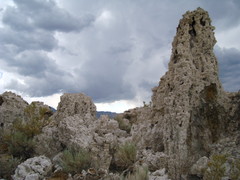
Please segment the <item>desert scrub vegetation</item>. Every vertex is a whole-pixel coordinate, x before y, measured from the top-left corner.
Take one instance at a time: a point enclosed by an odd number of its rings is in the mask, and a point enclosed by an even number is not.
[[[25,108],[24,112],[25,116],[23,119],[17,119],[13,124],[11,128],[7,129],[1,129],[0,134],[0,178],[11,179],[11,175],[13,174],[14,169],[16,169],[16,166],[25,160],[32,157],[35,154],[34,149],[35,145],[34,136],[41,133],[43,127],[47,125],[50,121],[50,117],[51,113],[48,108],[42,107],[37,106],[37,104],[33,102]]]
[[[84,149],[80,149],[76,150],[74,148],[71,148],[64,150],[61,158],[60,164],[62,168],[62,171],[66,173],[77,174],[75,173],[80,173],[83,171],[81,170],[86,170],[91,167],[92,163],[92,159],[91,155],[88,151]]]
[[[136,144],[134,144],[130,142],[126,142],[126,143],[122,145],[117,148],[116,155],[115,155],[119,162],[121,167],[124,169],[126,169],[130,166],[134,164],[136,161],[137,153],[137,149],[135,145]]]
[[[128,133],[130,133],[131,129],[131,124],[126,122],[123,118],[123,115],[119,114],[115,116],[114,119],[118,122],[119,126],[120,129],[126,131]]]
[[[213,155],[208,163],[208,165],[204,175],[204,180],[221,180],[223,176],[224,177],[226,169],[225,165],[224,164],[226,163],[228,155],[216,154],[214,155]]]
[[[8,154],[12,155],[13,157],[17,157],[22,159],[24,160],[31,157],[34,153],[34,149],[35,143],[33,139],[31,138],[30,138],[23,133],[19,131],[17,131],[10,134],[5,135],[5,142],[7,145],[8,150]]]
[[[136,171],[133,173],[129,173],[126,177],[122,176],[121,179],[122,180],[149,180],[149,172],[147,168],[145,167],[138,167]]]
[[[228,176],[231,180],[239,180],[240,178],[240,159],[237,159],[229,157],[229,155],[223,154],[214,154],[211,158],[205,171],[203,180],[221,180],[224,176]],[[226,168],[227,167],[229,168]]]
[[[20,164],[21,160],[17,158],[12,157],[14,156],[5,155],[1,155],[0,158],[0,178],[9,179],[11,179],[11,175],[15,172],[14,171],[19,164]]]
[[[41,133],[42,132],[42,128],[50,123],[51,119],[49,117],[51,114],[47,108],[43,107],[38,107],[36,106],[36,102],[34,102],[25,108],[24,112],[27,118],[28,119],[24,121],[19,119],[15,121],[13,125],[15,130],[17,130],[21,132],[23,132],[29,137],[33,137],[36,135]]]
[[[17,119],[13,124],[12,128],[8,130],[2,130],[0,134],[0,138],[1,142],[0,144],[1,150],[1,154],[3,153],[11,155],[14,157],[20,158],[24,160],[33,156],[35,143],[33,139],[34,136],[41,133],[42,132],[42,128],[47,125],[50,121],[49,114],[48,116],[49,111],[48,109],[43,107],[38,107],[34,102],[27,106],[24,111],[26,119]]]

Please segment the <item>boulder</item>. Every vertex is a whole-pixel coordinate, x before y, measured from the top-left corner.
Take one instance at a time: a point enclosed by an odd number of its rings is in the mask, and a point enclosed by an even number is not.
[[[35,137],[37,143],[35,152],[36,151],[38,155],[44,154],[49,157],[53,157],[65,148],[71,145],[76,145],[86,147],[86,143],[87,144],[91,143],[85,139],[85,135],[89,140],[92,139],[92,134],[90,134],[91,130],[91,127],[88,131],[88,125],[91,125],[94,120],[95,122],[96,107],[92,101],[91,98],[81,93],[76,93],[72,94],[70,93],[66,93],[61,96],[59,105],[56,112],[51,118],[51,123],[47,126],[43,128],[43,133]]]
[[[204,175],[204,173],[207,168],[208,162],[209,162],[209,158],[205,156],[203,157],[201,157],[191,168],[190,173],[191,175],[195,175],[200,178],[201,177],[205,176]]]
[[[2,132],[5,129],[10,130],[12,127],[13,122],[19,119],[25,119],[24,111],[28,104],[26,101],[21,98],[21,96],[15,94],[15,93],[10,92],[6,92],[0,95],[0,127]]]
[[[19,165],[15,171],[15,174],[12,176],[13,180],[40,180],[42,179],[51,173],[52,169],[52,164],[50,159],[44,156],[39,156],[37,157],[36,157],[28,159]]]
[[[61,120],[66,117],[73,116],[77,114],[81,115],[82,117],[86,116],[90,116],[94,118],[96,117],[96,107],[93,102],[91,98],[81,93],[63,93],[65,94],[61,96],[60,101],[57,108],[57,112],[55,116],[56,121],[57,120]]]

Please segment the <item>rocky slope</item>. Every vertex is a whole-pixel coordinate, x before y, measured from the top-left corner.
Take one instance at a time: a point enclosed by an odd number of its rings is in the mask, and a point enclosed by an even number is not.
[[[73,177],[65,177],[65,179],[120,179],[119,172],[135,172],[138,167],[148,167],[150,174],[150,179],[162,179],[182,180],[207,179],[213,175],[210,164],[214,165],[214,161],[222,160],[219,168],[225,167],[224,172],[221,176],[226,178],[240,178],[240,168],[236,169],[240,158],[240,93],[229,93],[224,91],[218,77],[218,64],[212,48],[216,42],[211,21],[207,12],[199,8],[194,11],[185,13],[179,23],[176,35],[172,44],[172,53],[169,64],[169,70],[161,79],[158,86],[153,88],[152,103],[146,106],[129,110],[113,119],[107,116],[102,116],[97,120],[96,115],[96,108],[90,97],[80,94],[64,94],[61,99],[56,112],[52,116],[46,108],[42,117],[50,117],[50,122],[41,129],[41,133],[34,136],[34,152],[36,157],[25,161],[16,169],[13,179],[22,179],[26,177],[37,178],[49,177],[58,171],[63,150],[68,148],[85,149],[93,154],[93,165],[99,169],[85,171]],[[6,92],[0,96],[0,121],[2,129],[11,129],[14,120],[18,117],[26,121],[30,118],[26,116],[26,108],[30,106],[20,97],[10,92]],[[133,163],[126,168],[116,152],[118,147],[127,142],[135,143],[137,150],[137,156]],[[40,103],[35,103],[35,107],[46,107]],[[41,167],[36,168],[33,162],[38,162]],[[44,171],[46,163],[48,168]],[[26,167],[32,171],[27,172]],[[42,170],[39,173],[36,169]]]

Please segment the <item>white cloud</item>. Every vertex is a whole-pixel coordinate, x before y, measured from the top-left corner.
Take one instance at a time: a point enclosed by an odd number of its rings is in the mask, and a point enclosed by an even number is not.
[[[95,22],[95,25],[98,26],[103,26],[108,27],[112,24],[111,23],[114,19],[114,17],[112,13],[110,12],[112,11],[107,10],[103,10],[100,15],[99,18],[98,16]]]
[[[198,1],[186,0],[180,1],[174,0],[170,1],[166,0],[140,1],[125,0],[121,1],[101,0],[92,1],[80,0],[75,1],[55,0],[30,0],[18,1],[5,0],[0,6],[0,27],[0,65],[3,76],[0,80],[2,91],[9,89],[17,91],[23,91],[25,96],[36,97],[40,95],[42,100],[52,104],[56,101],[49,96],[57,97],[61,92],[82,92],[92,97],[99,107],[114,108],[118,112],[136,105],[141,105],[143,101],[150,102],[151,88],[157,85],[160,78],[166,71],[171,51],[171,43],[175,34],[179,19],[186,10],[193,10],[200,6],[208,10],[217,29],[216,34],[220,47],[240,49],[238,38],[240,15],[240,2],[231,0],[204,0]],[[228,86],[236,86],[233,81],[229,80]],[[225,53],[224,58],[234,57],[230,54]],[[7,7],[14,2],[14,6]]]
[[[97,111],[109,111],[119,113],[121,113],[128,109],[129,109],[141,106],[142,104],[142,102],[140,103],[133,100],[129,101],[131,100],[126,101],[128,100],[119,100],[121,101],[117,101],[109,103],[96,103],[97,109]]]
[[[26,101],[29,103],[33,102],[34,101],[40,101],[45,103],[45,104],[50,106],[56,109],[57,109],[58,104],[60,101],[60,96],[63,94],[61,93],[57,93],[50,96],[40,97],[31,97],[22,95],[24,96]]]
[[[218,31],[220,32],[216,33],[216,37],[218,46],[228,48],[236,48],[240,50],[240,45],[239,41],[235,40],[237,39],[235,38],[239,36],[240,28],[240,23],[239,25],[232,28],[224,31]]]

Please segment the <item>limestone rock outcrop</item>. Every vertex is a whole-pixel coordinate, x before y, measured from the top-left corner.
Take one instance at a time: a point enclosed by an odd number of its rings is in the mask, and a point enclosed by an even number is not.
[[[50,157],[53,157],[61,151],[66,148],[83,148],[90,151],[94,155],[93,159],[97,162],[101,164],[101,168],[108,170],[112,159],[111,150],[115,148],[118,144],[124,142],[129,135],[126,131],[119,129],[119,125],[117,121],[106,116],[102,116],[97,120],[95,116],[96,112],[96,108],[91,99],[91,98],[86,96],[82,94],[64,94],[61,98],[57,111],[52,117],[51,123],[47,126],[43,128],[43,133],[39,135],[35,138],[36,142],[37,142],[36,151],[39,155],[44,154]]]
[[[85,138],[84,137],[88,138],[86,132],[90,133],[92,128],[78,129],[82,125],[86,124],[85,121],[89,124],[91,124],[91,122],[96,120],[95,116],[96,112],[96,107],[92,101],[91,98],[81,93],[69,94],[71,93],[66,93],[61,96],[61,100],[58,106],[57,111],[51,118],[51,123],[47,126],[42,129],[43,133],[34,138],[37,142],[36,151],[38,154],[44,154],[50,157],[54,156],[64,148],[68,146],[73,143],[73,141],[83,142],[84,141],[79,141],[79,137]],[[74,136],[79,134],[80,135],[77,137]],[[92,134],[89,138],[91,139]]]
[[[14,93],[10,92],[6,92],[1,95],[0,96],[0,125],[1,131],[5,129],[10,129],[12,126],[12,124],[15,120],[20,119],[25,119],[24,110],[28,105],[28,103],[19,96]]]
[[[89,97],[81,93],[64,93],[63,97],[62,95],[60,101],[60,102],[57,108],[57,112],[55,115],[55,119],[62,119],[66,117],[73,116],[77,114],[81,115],[83,117],[87,115],[90,116],[95,117],[96,115],[96,107],[92,101],[93,100]]]
[[[34,137],[36,144],[35,152],[39,155],[45,155],[56,160],[64,149],[73,147],[86,149],[93,154],[93,161],[99,164],[109,179],[119,179],[119,174],[108,173],[109,170],[117,170],[121,163],[115,153],[118,146],[127,142],[134,142],[137,149],[136,161],[126,170],[130,172],[142,165],[148,166],[150,179],[162,179],[185,180],[200,179],[204,178],[206,169],[210,169],[207,164],[217,154],[226,155],[227,159],[225,163],[228,168],[223,177],[230,178],[232,172],[230,168],[240,160],[240,92],[230,93],[224,91],[218,76],[218,63],[213,51],[216,41],[214,35],[214,28],[211,24],[211,20],[207,12],[199,8],[194,11],[185,13],[179,23],[176,35],[172,44],[172,53],[169,64],[169,69],[161,79],[158,86],[153,89],[152,102],[148,105],[126,111],[115,119],[105,116],[96,119],[96,107],[90,98],[81,93],[75,94],[66,93],[62,96],[56,112],[50,115],[51,122],[42,129],[42,133]],[[17,95],[7,92],[0,96],[0,118],[1,128],[10,127],[16,117],[26,118],[24,112],[28,104]],[[20,170],[28,166],[19,166],[14,177],[22,177]],[[33,174],[28,177],[43,177]],[[39,108],[44,104],[36,103]],[[30,164],[36,160],[30,159]],[[81,175],[77,174],[75,178]]]
[[[177,28],[177,32],[172,44],[172,53],[169,64],[169,69],[166,73],[160,80],[159,85],[153,89],[152,102],[150,107],[137,108],[124,113],[124,116],[128,118],[130,122],[134,122],[131,129],[132,139],[137,142],[141,154],[144,154],[143,148],[147,150],[149,155],[148,158],[160,152],[162,157],[161,159],[168,172],[171,179],[181,179],[202,178],[196,170],[190,172],[191,167],[204,157],[210,158],[211,155],[217,153],[225,153],[230,154],[231,158],[239,158],[240,153],[238,152],[240,135],[239,129],[240,119],[239,112],[240,102],[239,93],[228,93],[224,91],[218,76],[218,63],[213,51],[213,48],[216,42],[213,30],[215,29],[211,24],[211,20],[207,12],[200,8],[191,12],[186,12],[181,19]],[[232,139],[228,143],[222,139]]]
[[[187,174],[191,162],[210,153],[210,145],[218,140],[224,127],[224,122],[220,120],[220,116],[223,116],[222,112],[226,109],[224,106],[226,100],[225,95],[218,77],[218,69],[217,60],[213,51],[213,47],[216,42],[213,32],[214,28],[211,24],[211,21],[207,12],[200,8],[191,12],[187,12],[180,21],[177,29],[177,33],[172,44],[172,53],[169,65],[169,70],[161,79],[158,87],[153,89],[152,103],[154,116],[159,122],[159,129],[161,129],[163,136],[164,151],[169,157],[169,171],[174,179],[180,179],[182,175]]]
[[[232,106],[229,97],[222,87],[218,77],[218,63],[213,51],[213,47],[216,42],[213,32],[214,28],[211,24],[211,21],[207,12],[199,7],[197,10],[184,14],[177,29],[177,33],[172,44],[172,55],[169,64],[169,71],[162,77],[158,87],[154,88],[152,99],[154,119],[159,120],[159,127],[163,135],[164,152],[169,156],[168,167],[169,173],[173,179],[179,179],[183,178],[188,174],[189,168],[193,162],[195,162],[201,157],[211,155],[211,145],[217,142],[229,132],[226,129],[229,123],[229,108]]]
[[[52,169],[52,164],[50,159],[44,156],[38,156],[40,157],[36,157],[28,159],[19,165],[15,171],[15,174],[12,176],[13,180],[38,180],[42,179],[51,173]]]

